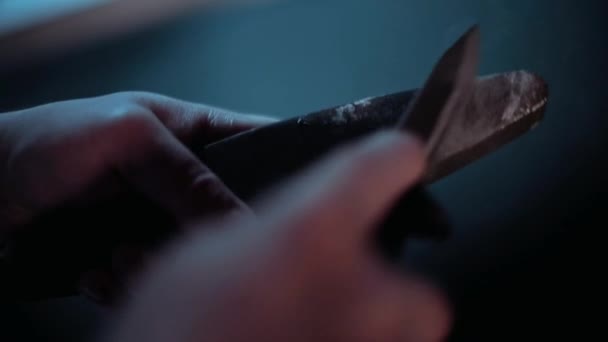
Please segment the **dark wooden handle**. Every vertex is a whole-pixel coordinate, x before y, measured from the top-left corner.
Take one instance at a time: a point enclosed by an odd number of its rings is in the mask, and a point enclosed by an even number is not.
[[[414,90],[370,99],[294,118],[234,136],[210,145],[196,152],[215,173],[220,176],[227,186],[241,198],[248,201],[254,198],[268,187],[301,170],[335,147],[362,136],[383,128],[394,127],[404,112],[407,105],[414,95]]]

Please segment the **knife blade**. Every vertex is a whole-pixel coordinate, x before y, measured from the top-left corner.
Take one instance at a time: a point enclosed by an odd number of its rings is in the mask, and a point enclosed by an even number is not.
[[[470,97],[477,71],[480,36],[478,25],[469,30],[441,56],[432,71],[423,88],[418,91],[413,101],[410,102],[404,114],[397,124],[397,128],[410,132],[423,142],[428,161],[432,161],[446,129],[453,118],[461,116]],[[377,232],[376,240],[381,254],[388,260],[394,262],[399,261],[407,239],[412,233],[411,226],[430,235],[446,236],[449,231],[449,224],[440,205],[424,189],[424,180],[404,194],[391,211]]]
[[[464,109],[463,104],[468,102],[472,92],[473,85],[477,72],[480,36],[479,27],[476,25],[470,29],[452,46],[442,55],[432,71],[424,86],[409,105],[407,110],[398,124],[401,128],[414,134],[424,142],[427,158],[431,161],[435,160],[436,147],[440,146],[443,135],[451,119],[458,116]]]
[[[312,164],[317,159],[335,147],[381,129],[394,129],[420,89],[413,89],[405,91],[367,98],[350,103],[287,119],[273,124],[236,135],[199,148],[195,147],[195,151],[235,194],[247,202],[251,202],[270,187],[274,186]],[[444,137],[436,147],[435,158],[429,161],[424,179],[426,184],[432,184],[460,170],[511,142],[534,127],[542,120],[548,101],[548,86],[540,76],[523,70],[483,76],[476,79],[473,88],[473,92],[462,115],[454,117],[444,132]]]
[[[253,130],[204,146],[191,146],[194,152],[239,196],[248,203],[252,203],[259,194],[305,168],[334,147],[381,129],[395,129],[420,91],[413,89],[364,99],[355,102],[284,120],[275,124]],[[6,285],[6,293],[14,298],[44,298],[74,294],[79,274],[97,262],[105,260],[107,253],[114,245],[138,236],[136,231],[125,239],[125,227],[145,227],[146,237],[153,231],[165,232],[164,225],[172,228],[172,219],[143,198],[126,196],[88,207],[68,205],[40,216],[11,241],[11,249],[0,263],[0,273],[12,283]],[[439,181],[512,141],[537,125],[543,117],[548,101],[548,87],[541,77],[526,71],[514,71],[477,78],[474,83],[472,94],[460,115],[452,117],[434,151],[435,158],[430,162],[424,179],[426,185]],[[416,226],[405,210],[400,212],[399,207],[408,203],[401,202],[385,222],[386,226],[409,227],[408,234],[429,232],[412,232]],[[420,209],[418,217],[435,217],[433,212],[423,213]]]

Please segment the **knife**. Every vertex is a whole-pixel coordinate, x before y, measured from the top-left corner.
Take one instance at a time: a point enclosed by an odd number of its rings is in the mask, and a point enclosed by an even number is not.
[[[454,118],[461,116],[465,109],[464,105],[470,101],[477,70],[480,38],[479,27],[475,26],[470,29],[451,47],[447,50],[439,60],[422,89],[418,91],[414,99],[410,103],[396,127],[415,135],[423,142],[427,160],[431,163],[437,158],[436,154],[444,136],[446,129]],[[398,262],[402,251],[404,243],[410,232],[406,227],[413,226],[424,231],[445,232],[449,230],[447,221],[442,214],[441,208],[429,195],[421,184],[414,187],[401,198],[398,207],[393,209],[403,220],[390,219],[381,226],[377,238],[381,252],[389,261]]]
[[[170,231],[173,221],[153,204],[140,197],[127,195],[89,207],[72,205],[44,214],[11,240],[10,246],[0,258],[0,277],[11,282],[4,282],[5,292],[16,298],[42,298],[74,294],[79,273],[94,265],[102,263],[109,257],[106,253],[117,243],[138,242],[142,237],[153,238],[150,243],[161,243]],[[414,101],[420,102],[421,91],[416,89],[361,100],[356,102],[289,119],[264,127],[242,133],[206,146],[193,147],[193,151],[240,197],[251,204],[259,194],[301,170],[335,147],[381,129],[399,128],[402,121],[415,111]],[[542,118],[547,105],[548,89],[542,78],[526,71],[515,71],[482,77],[475,80],[468,101],[463,100],[466,96],[451,96],[464,102],[464,111],[447,111],[458,115],[448,115],[449,121],[443,129],[433,129],[432,132],[443,132],[437,140],[426,140],[427,148],[433,145],[430,162],[423,183],[428,186],[503,146],[534,127]],[[396,232],[409,236],[424,232],[411,231],[416,225],[408,214],[415,207],[406,200],[397,203],[382,226],[379,233]],[[404,239],[398,236],[386,247],[386,251],[398,251]],[[414,210],[417,217],[436,218],[437,211]],[[411,228],[406,232],[403,228],[405,222]],[[152,231],[159,233],[158,237],[153,237]]]
[[[408,106],[408,108],[398,124],[400,128],[413,134],[423,141],[428,161],[432,163],[436,158],[437,150],[441,143],[446,129],[453,118],[461,115],[464,110],[464,104],[468,103],[471,96],[474,82],[477,72],[480,37],[479,27],[475,26],[470,29],[451,47],[440,58],[425,84]]]

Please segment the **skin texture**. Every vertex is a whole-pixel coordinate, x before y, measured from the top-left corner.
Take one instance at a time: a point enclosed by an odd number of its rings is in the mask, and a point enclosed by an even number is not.
[[[253,128],[273,122],[270,118],[235,114],[154,94],[134,92],[125,92],[106,96],[55,103],[0,115],[0,166],[0,234],[13,233],[38,215],[67,201],[91,202],[123,192],[136,191],[142,193],[183,223],[209,215],[218,215],[230,211],[246,211],[250,210],[186,147],[193,144],[205,144]],[[130,268],[122,260],[132,264],[144,256],[141,246],[119,246],[114,254],[113,272],[92,270],[82,277],[87,293],[102,301],[101,291],[109,298],[112,293],[108,289],[122,282],[121,277],[126,277],[124,270]]]
[[[432,287],[387,265],[376,253],[370,242],[375,225],[399,195],[418,180],[424,169],[423,151],[417,142],[397,132],[383,132],[335,152],[324,160],[267,196],[255,209],[261,213],[256,220],[239,219],[201,224],[218,229],[198,229],[168,250],[139,284],[140,288],[128,304],[121,322],[109,340],[116,341],[427,341],[441,341],[448,331],[450,320],[445,301]],[[376,167],[367,167],[372,162]]]
[[[152,251],[136,272],[128,292],[116,306],[121,317],[105,338],[111,341],[438,341],[444,338],[450,326],[450,316],[445,299],[431,286],[386,264],[373,247],[371,236],[377,224],[399,196],[419,180],[425,169],[424,151],[416,140],[402,133],[383,131],[340,148],[253,203],[255,215],[211,172],[189,151],[188,146],[203,144],[273,121],[266,118],[238,115],[153,94],[139,93],[121,93],[97,98],[63,102],[0,115],[1,164],[0,221],[3,233],[10,234],[41,213],[69,200],[91,201],[123,191],[140,191],[182,222],[183,229],[176,230],[178,238],[160,250]],[[90,296],[101,299],[94,289],[112,270],[93,270],[82,277]]]

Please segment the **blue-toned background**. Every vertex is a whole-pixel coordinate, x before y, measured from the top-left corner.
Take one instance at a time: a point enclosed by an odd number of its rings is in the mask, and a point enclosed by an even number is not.
[[[423,0],[419,1],[380,0],[318,1],[288,1],[272,5],[195,14],[136,35],[89,49],[33,69],[1,76],[0,111],[64,99],[96,95],[123,90],[147,90],[242,111],[288,117],[366,97],[420,86],[438,56],[472,23],[481,23],[483,44],[481,74],[526,69],[542,75],[549,83],[551,94],[547,116],[539,128],[492,155],[433,186],[433,191],[452,216],[455,227],[453,239],[440,245],[414,245],[410,262],[438,280],[453,300],[456,313],[455,340],[543,340],[566,333],[581,337],[593,320],[586,308],[596,305],[599,294],[590,287],[602,270],[596,238],[604,228],[608,137],[608,106],[606,100],[606,5],[601,1],[518,0],[456,1]],[[0,313],[9,335],[36,338],[59,336],[65,341],[81,341],[98,327],[102,313],[77,298],[43,305],[7,309]],[[26,324],[33,324],[34,329],[20,329]]]

